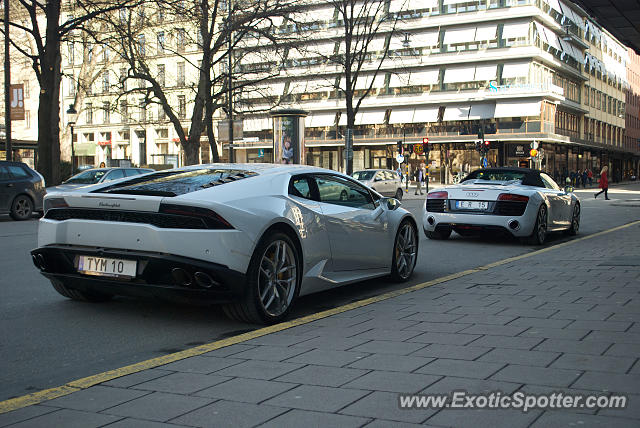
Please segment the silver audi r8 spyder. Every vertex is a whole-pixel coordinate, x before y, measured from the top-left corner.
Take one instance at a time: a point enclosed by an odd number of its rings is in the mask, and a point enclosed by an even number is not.
[[[407,281],[413,273],[418,253],[418,229],[414,217],[393,198],[384,198],[348,176],[325,169],[294,165],[250,164],[211,164],[161,171],[116,182],[98,184],[71,192],[54,193],[44,200],[45,213],[39,224],[38,248],[32,251],[33,261],[61,295],[77,300],[100,301],[116,295],[142,296],[151,295],[177,300],[205,303],[222,303],[227,314],[236,319],[257,323],[273,323],[285,318],[298,296],[388,274],[395,281]]]
[[[577,234],[580,226],[580,202],[574,194],[562,189],[545,173],[537,170],[522,168],[505,168],[480,169],[472,172],[458,184],[438,189],[427,194],[423,217],[423,230],[429,239],[447,239],[453,231],[463,236],[485,232],[498,233],[502,232],[510,234],[534,245],[544,244],[548,232],[563,231],[571,235]]]

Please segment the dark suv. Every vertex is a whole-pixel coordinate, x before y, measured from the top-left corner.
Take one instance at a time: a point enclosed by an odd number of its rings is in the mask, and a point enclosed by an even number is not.
[[[45,184],[44,177],[21,162],[16,162],[0,161],[0,214],[4,214],[9,213],[14,220],[26,220],[32,217],[34,211],[42,212],[43,207],[43,197],[45,193]]]

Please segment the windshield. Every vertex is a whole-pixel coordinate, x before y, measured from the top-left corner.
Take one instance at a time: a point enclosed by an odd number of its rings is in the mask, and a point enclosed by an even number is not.
[[[107,172],[106,170],[89,170],[78,174],[68,179],[64,184],[93,184],[98,183]]]
[[[368,171],[357,171],[353,173],[353,178],[360,181],[365,181],[370,180],[372,179],[376,172],[375,170],[372,170]]]
[[[506,182],[513,181],[522,181],[526,174],[525,172],[504,170],[478,170],[470,173],[463,181],[475,180],[492,181]]]

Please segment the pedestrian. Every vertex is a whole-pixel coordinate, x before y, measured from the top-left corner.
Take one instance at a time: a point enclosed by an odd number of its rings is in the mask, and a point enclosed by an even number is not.
[[[410,166],[408,162],[409,161],[405,162],[405,191],[408,192],[408,190],[410,179]]]
[[[591,169],[587,169],[587,173],[589,184],[589,186],[592,186],[593,178],[593,173]]]
[[[99,167],[102,168],[106,167],[106,166],[105,162],[101,162]]]
[[[604,192],[605,196],[605,200],[609,200],[608,195],[608,180],[607,176],[608,166],[605,165],[602,169],[601,173],[599,186],[602,190],[594,195],[594,198],[597,198],[598,195]]]
[[[582,173],[582,182],[583,188],[586,188],[587,183],[588,179],[588,173],[586,168],[585,168]]]
[[[425,180],[425,170],[424,163],[421,163],[415,172],[414,177],[417,186],[416,188],[415,195],[418,195],[418,191],[421,195],[423,195],[422,186],[422,184]]]

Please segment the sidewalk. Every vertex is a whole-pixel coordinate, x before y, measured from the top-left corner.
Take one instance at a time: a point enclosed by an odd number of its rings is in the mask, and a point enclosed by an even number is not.
[[[389,294],[395,297],[370,299],[368,305],[352,304],[350,310],[336,309],[332,315],[226,347],[124,376],[42,403],[0,414],[0,426],[25,427],[173,427],[177,426],[274,427],[409,427],[413,426],[498,427],[550,427],[575,426],[640,427],[640,221],[630,226],[569,242],[431,282]],[[626,394],[629,401],[625,410],[492,410],[452,409],[406,410],[399,408],[399,393],[450,393],[456,389],[476,393],[500,390],[504,395],[518,391],[537,394],[552,392]],[[282,326],[248,333],[254,337]]]

